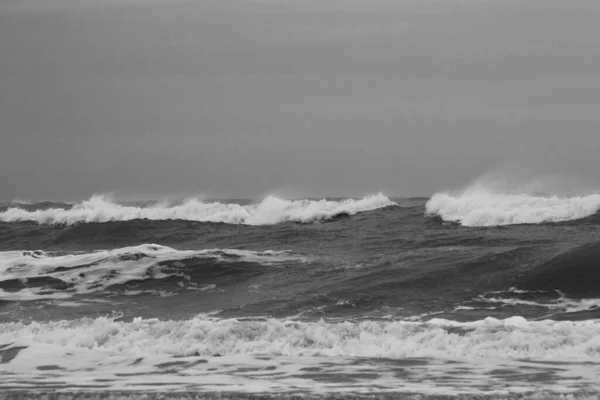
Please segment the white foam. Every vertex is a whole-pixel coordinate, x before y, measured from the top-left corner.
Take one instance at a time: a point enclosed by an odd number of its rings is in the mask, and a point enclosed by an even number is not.
[[[91,349],[96,348],[115,355],[130,353],[167,356],[257,354],[280,356],[347,356],[400,358],[409,357],[476,358],[505,357],[547,360],[597,360],[600,356],[600,320],[576,321],[529,321],[521,317],[513,317],[502,320],[493,318],[464,323],[435,318],[426,323],[403,321],[372,321],[329,323],[324,321],[305,322],[270,319],[257,321],[232,319],[219,320],[201,316],[185,321],[166,321],[136,318],[131,322],[118,322],[110,318],[84,319],[72,321],[17,323],[0,324],[0,343],[16,343],[24,346],[39,342],[59,346]],[[466,329],[461,333],[452,333],[447,327]]]
[[[437,215],[446,221],[457,222],[464,226],[492,226],[518,224],[534,224],[548,222],[557,222],[580,219],[597,213],[600,209],[600,194],[592,194],[585,196],[560,197],[556,196],[538,196],[525,193],[504,193],[496,192],[480,185],[476,185],[457,193],[437,193],[426,204],[426,213],[430,215]]]
[[[493,318],[467,323],[438,319],[425,323],[401,321],[327,322],[304,322],[272,319],[260,320],[216,320],[205,315],[185,321],[166,321],[136,318],[131,322],[120,322],[110,318],[103,318],[48,322],[17,322],[0,324],[0,345],[25,348],[10,363],[0,364],[0,386],[30,385],[54,379],[71,384],[98,384],[97,378],[104,378],[111,390],[157,389],[152,384],[160,380],[162,389],[207,390],[240,390],[248,392],[301,390],[323,392],[401,391],[427,393],[506,392],[508,381],[511,391],[530,391],[535,387],[547,390],[569,390],[568,385],[598,389],[597,377],[600,372],[600,321],[561,322],[549,321],[528,321],[520,317],[499,320]],[[527,378],[534,373],[554,374],[551,380]],[[399,363],[377,362],[377,358],[397,359]],[[346,376],[355,376],[355,379],[338,381]],[[2,373],[11,371],[4,379]]]
[[[577,312],[591,310],[600,308],[600,299],[570,299],[563,296],[553,301],[549,301],[543,302],[531,300],[526,300],[515,298],[491,297],[482,295],[477,297],[476,300],[482,302],[513,306],[522,305],[547,308],[551,310],[566,312]]]
[[[41,299],[59,299],[78,294],[101,291],[112,285],[122,284],[134,280],[161,279],[175,275],[185,276],[184,265],[177,261],[189,258],[205,258],[215,262],[236,261],[256,262],[265,266],[290,261],[303,261],[304,259],[287,251],[272,251],[256,252],[244,250],[228,249],[178,250],[169,247],[153,244],[146,244],[137,246],[87,253],[52,256],[41,251],[16,251],[0,252],[0,281],[17,279],[26,285],[29,278],[51,278],[60,280],[69,285],[68,289],[56,291],[47,288],[27,287],[15,292],[0,291],[0,299],[17,301]],[[201,287],[196,290],[209,290],[211,287]]]
[[[94,196],[88,200],[74,205],[71,209],[52,209],[29,211],[18,208],[11,208],[0,214],[0,220],[5,222],[24,221],[33,221],[43,224],[65,224],[69,225],[82,222],[126,221],[135,219],[172,220],[176,219],[205,222],[221,222],[233,224],[266,225],[289,221],[306,223],[329,219],[341,214],[354,214],[396,204],[381,193],[355,200],[349,199],[344,201],[310,200],[300,200],[290,201],[268,195],[261,203],[246,206],[216,202],[204,202],[195,198],[189,199],[179,205],[158,204],[146,207],[127,206],[115,203],[103,196]]]

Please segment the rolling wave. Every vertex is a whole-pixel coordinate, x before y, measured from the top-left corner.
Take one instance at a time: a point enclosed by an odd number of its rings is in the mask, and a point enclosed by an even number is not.
[[[258,204],[242,205],[232,203],[206,202],[193,198],[187,200],[179,205],[158,204],[145,207],[118,204],[103,196],[94,196],[88,200],[76,204],[69,208],[54,208],[39,210],[27,210],[20,207],[12,207],[0,213],[0,221],[10,222],[25,221],[32,221],[42,224],[52,224],[69,225],[85,222],[127,221],[137,219],[162,220],[184,220],[204,222],[219,222],[231,224],[268,225],[289,221],[293,222],[308,223],[332,219],[341,215],[351,215],[397,204],[381,193],[358,199],[350,199],[342,201],[315,200],[299,200],[291,201],[269,196]]]
[[[256,252],[244,250],[225,249],[187,250],[182,251],[154,244],[148,244],[132,247],[78,254],[53,255],[40,251],[12,251],[0,253],[0,300],[22,301],[27,300],[68,298],[76,294],[81,294],[105,291],[108,287],[153,279],[158,280],[177,276],[189,282],[188,269],[190,264],[207,268],[212,264],[237,263],[254,263],[266,266],[292,260],[299,261],[298,257],[286,251],[270,251]],[[196,283],[190,281],[188,286],[198,290],[203,290]]]
[[[457,222],[464,226],[479,227],[519,224],[533,224],[559,222],[581,219],[597,213],[600,209],[600,194],[591,194],[586,196],[572,197],[546,196],[538,196],[524,193],[516,194],[497,193],[477,185],[457,194],[447,193],[437,193],[426,204],[426,214],[431,215],[436,215],[449,222]]]

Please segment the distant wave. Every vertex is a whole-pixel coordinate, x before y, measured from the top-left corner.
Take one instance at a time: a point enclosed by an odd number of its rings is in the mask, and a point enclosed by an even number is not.
[[[523,193],[517,194],[496,193],[483,187],[477,186],[456,194],[448,193],[437,193],[426,204],[426,213],[430,215],[437,215],[446,221],[457,222],[464,226],[476,227],[481,226],[493,226],[517,224],[533,224],[568,221],[584,218],[597,213],[600,209],[600,194],[593,194],[585,196],[562,197],[556,196],[542,196]]]
[[[342,201],[315,200],[285,200],[272,196],[268,196],[258,204],[248,205],[231,204],[218,202],[206,202],[196,199],[189,199],[179,205],[169,205],[161,204],[144,207],[117,204],[102,196],[94,196],[88,200],[75,204],[70,209],[54,208],[42,210],[26,210],[20,207],[12,207],[0,213],[0,221],[10,222],[23,221],[34,221],[41,224],[58,224],[69,225],[85,222],[125,221],[134,219],[171,220],[175,219],[205,222],[220,222],[232,224],[266,225],[289,221],[307,223],[331,219],[341,215],[353,215],[360,212],[368,211],[397,204],[381,193],[358,199],[350,199]]]
[[[190,281],[188,265],[207,268],[214,264],[220,265],[238,263],[253,263],[265,266],[278,264],[287,261],[303,261],[289,251],[267,251],[259,252],[230,249],[178,250],[169,247],[153,244],[140,245],[111,250],[53,256],[42,251],[16,251],[0,252],[0,300],[22,301],[27,300],[68,298],[76,294],[106,291],[107,287],[148,280],[155,280],[178,276],[184,281]],[[189,282],[188,287],[195,290],[202,290],[193,282]]]

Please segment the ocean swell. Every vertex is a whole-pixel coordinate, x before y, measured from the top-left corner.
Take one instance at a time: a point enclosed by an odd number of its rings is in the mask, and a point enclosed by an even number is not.
[[[293,222],[308,223],[331,219],[343,214],[351,215],[397,204],[381,193],[358,199],[350,199],[342,201],[314,200],[285,200],[272,196],[268,196],[258,204],[244,205],[216,202],[204,202],[195,198],[189,199],[178,205],[159,204],[143,207],[118,204],[103,196],[95,196],[68,209],[56,208],[29,211],[19,207],[12,207],[0,213],[0,221],[10,222],[25,221],[32,221],[42,224],[52,224],[69,225],[85,222],[127,221],[137,219],[162,220],[184,220],[204,222],[219,222],[231,224],[268,225],[289,221]]]

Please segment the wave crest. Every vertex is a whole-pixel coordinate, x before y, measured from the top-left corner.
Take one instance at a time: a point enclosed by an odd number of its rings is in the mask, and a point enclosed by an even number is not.
[[[0,213],[0,222],[32,221],[42,224],[69,225],[86,222],[126,221],[136,219],[163,220],[184,220],[204,222],[219,222],[233,224],[260,225],[269,225],[288,221],[306,223],[327,220],[343,214],[351,215],[397,204],[381,193],[359,199],[350,199],[342,201],[315,200],[286,200],[272,196],[268,196],[258,204],[248,205],[231,204],[218,202],[204,202],[195,198],[189,199],[179,205],[160,204],[144,207],[121,205],[111,201],[106,196],[94,196],[88,200],[75,204],[71,209],[52,208],[44,210],[28,211],[14,206]]]
[[[592,194],[585,196],[562,197],[558,196],[540,196],[523,193],[517,194],[496,193],[486,188],[477,187],[468,189],[458,194],[453,194],[445,192],[436,194],[426,203],[426,214],[431,215],[437,215],[446,221],[459,223],[464,226],[476,227],[521,224],[534,224],[575,220],[587,217],[596,213],[600,210],[600,194]]]

